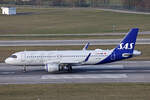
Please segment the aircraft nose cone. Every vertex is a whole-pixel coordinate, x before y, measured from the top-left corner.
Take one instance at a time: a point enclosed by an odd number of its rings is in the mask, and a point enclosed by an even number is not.
[[[5,58],[5,63],[7,64],[11,64],[12,65],[17,64],[17,61],[15,59],[11,58],[7,58],[6,60]]]
[[[7,64],[8,63],[8,59],[9,58],[5,59],[5,63]]]
[[[12,59],[11,58],[7,58],[6,60],[5,58],[5,63],[8,64],[12,64]]]

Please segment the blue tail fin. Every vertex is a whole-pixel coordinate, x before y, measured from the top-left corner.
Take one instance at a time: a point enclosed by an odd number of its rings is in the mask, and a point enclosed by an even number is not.
[[[131,30],[120,43],[112,52],[112,53],[103,60],[96,64],[106,63],[115,61],[129,58],[133,56],[134,47],[135,47],[136,40],[138,33],[139,29],[138,28],[135,28],[131,29]]]
[[[135,46],[136,40],[138,33],[139,29],[138,28],[134,28],[130,30],[130,31],[121,42],[115,49],[115,52],[123,53],[127,53],[132,54]]]

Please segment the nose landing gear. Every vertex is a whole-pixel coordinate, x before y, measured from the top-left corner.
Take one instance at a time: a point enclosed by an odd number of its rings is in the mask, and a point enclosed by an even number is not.
[[[24,65],[23,70],[23,72],[27,72],[27,69],[26,65]]]

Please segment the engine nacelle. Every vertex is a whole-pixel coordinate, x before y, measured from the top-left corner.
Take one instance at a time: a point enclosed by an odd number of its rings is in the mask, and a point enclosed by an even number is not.
[[[48,72],[55,72],[59,71],[59,65],[57,64],[52,63],[50,64],[46,64],[45,66],[45,70]]]

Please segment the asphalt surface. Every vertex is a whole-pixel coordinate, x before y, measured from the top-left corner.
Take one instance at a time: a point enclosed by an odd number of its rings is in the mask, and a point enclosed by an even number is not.
[[[150,13],[148,12],[143,12],[137,11],[125,10],[121,9],[123,10],[110,9],[97,9],[100,10],[108,11],[121,13],[136,14],[140,14],[145,15],[150,15]]]
[[[71,73],[66,72],[56,73],[49,73],[45,71],[43,66],[28,66],[27,71],[28,72],[23,72],[23,66],[15,66],[7,65],[3,63],[0,63],[0,84],[30,84],[49,83],[94,83],[113,82],[150,82],[150,61],[120,61],[122,62],[110,63],[111,64],[98,65],[78,66],[73,66],[73,72]]]
[[[112,36],[119,35],[126,35],[127,33],[128,32],[124,33],[126,32],[122,33],[124,32],[120,33],[115,33],[117,32],[113,33],[79,33],[65,34],[0,34],[0,37],[25,37],[23,36],[28,37],[40,37],[55,36],[111,36],[114,35]],[[139,32],[139,34],[144,35],[150,35],[150,31],[142,31],[144,32]]]
[[[1,40],[0,42],[0,46],[53,46],[68,45],[83,45],[89,42],[90,42],[91,45],[116,45],[123,39],[91,39],[87,40],[15,40],[11,41],[13,40],[9,41],[5,40],[3,41]],[[150,39],[137,39],[137,43],[135,44],[150,44]]]

